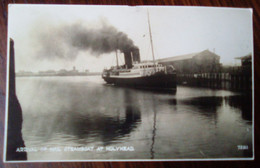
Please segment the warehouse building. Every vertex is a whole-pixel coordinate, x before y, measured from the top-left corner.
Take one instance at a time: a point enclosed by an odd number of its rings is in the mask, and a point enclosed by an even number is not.
[[[189,54],[171,57],[157,60],[158,62],[164,65],[173,65],[178,73],[180,74],[189,73],[205,73],[216,72],[220,71],[221,66],[220,61],[220,56],[208,50],[204,50],[204,51],[196,53]]]

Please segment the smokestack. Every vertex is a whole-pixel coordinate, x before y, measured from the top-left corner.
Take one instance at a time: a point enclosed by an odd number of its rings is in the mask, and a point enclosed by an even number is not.
[[[140,58],[139,49],[136,47],[131,47],[129,50],[125,51],[124,50],[125,65],[128,67],[126,68],[131,68],[133,67],[133,63],[138,63],[140,62]]]
[[[132,49],[133,60],[134,62],[138,62],[139,63],[140,62],[140,58],[139,49],[136,47]]]
[[[132,68],[132,63],[131,52],[129,51],[125,51],[124,54],[125,64],[127,67],[128,68]]]

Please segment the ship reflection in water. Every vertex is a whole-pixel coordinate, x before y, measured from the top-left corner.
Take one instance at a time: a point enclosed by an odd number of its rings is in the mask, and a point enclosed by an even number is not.
[[[231,158],[252,157],[252,107],[251,97],[228,91],[186,87],[178,86],[176,94],[160,93],[106,85],[101,78],[92,76],[93,77],[29,77],[17,78],[17,95],[23,110],[24,119],[22,133],[27,148],[57,148],[62,150],[52,151],[48,150],[35,152],[28,152],[28,160],[64,160],[117,159],[147,159],[218,158]],[[128,147],[131,151],[117,151],[95,150],[99,147]],[[67,147],[94,147],[94,151],[62,151]],[[237,149],[239,145],[248,149]]]

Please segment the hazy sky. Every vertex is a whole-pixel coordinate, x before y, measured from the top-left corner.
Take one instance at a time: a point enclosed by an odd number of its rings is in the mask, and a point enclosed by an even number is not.
[[[94,49],[99,47],[99,42],[92,36],[98,36],[101,34],[113,36],[113,33],[122,32],[124,38],[127,36],[132,43],[140,49],[141,60],[152,60],[147,17],[147,7],[110,6],[50,5],[9,5],[9,9],[8,36],[14,39],[15,47],[16,71],[22,70],[31,71],[47,70],[52,69],[57,70],[65,68],[71,70],[74,65],[80,71],[87,69],[91,71],[102,71],[104,67],[109,67],[115,64],[115,53],[94,52]],[[224,64],[234,64],[237,62],[234,58],[246,55],[253,51],[252,12],[250,9],[221,8],[189,7],[148,7],[150,17],[155,54],[156,59],[163,58],[202,51],[206,49],[213,51],[221,57],[220,62]],[[90,47],[85,47],[86,37],[91,41]],[[123,54],[120,54],[120,59],[123,63]],[[111,31],[105,31],[107,27]],[[86,31],[89,35],[83,35]],[[92,42],[97,43],[92,46]]]

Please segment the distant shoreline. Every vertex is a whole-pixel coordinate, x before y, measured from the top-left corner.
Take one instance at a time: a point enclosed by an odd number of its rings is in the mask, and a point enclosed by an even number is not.
[[[82,74],[16,74],[16,77],[53,77],[57,76],[61,77],[62,76],[97,76],[103,74],[100,72],[92,72],[94,73]]]

